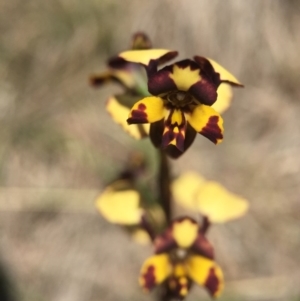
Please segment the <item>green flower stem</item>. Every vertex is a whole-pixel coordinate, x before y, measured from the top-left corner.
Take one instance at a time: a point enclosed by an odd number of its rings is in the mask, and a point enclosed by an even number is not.
[[[165,214],[167,224],[169,224],[172,218],[171,197],[171,193],[170,186],[171,182],[170,169],[168,159],[164,151],[160,149],[159,150],[159,161],[160,159],[159,165],[158,178],[159,196],[159,200]]]
[[[168,159],[164,151],[159,148],[159,164],[158,177],[159,199],[160,203],[165,214],[166,220],[167,225],[169,225],[171,221],[172,217],[171,193],[171,188],[170,190],[171,182],[170,167]],[[165,282],[157,293],[157,301],[171,301],[170,295],[169,297],[168,292],[167,284]]]

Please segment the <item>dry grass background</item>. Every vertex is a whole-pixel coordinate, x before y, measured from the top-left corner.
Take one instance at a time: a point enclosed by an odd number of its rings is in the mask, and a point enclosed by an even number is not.
[[[144,296],[138,287],[136,277],[141,263],[151,252],[150,248],[134,245],[121,229],[106,223],[95,211],[93,202],[105,179],[111,178],[126,161],[128,152],[138,144],[123,133],[110,119],[104,109],[106,97],[119,88],[113,86],[95,91],[88,86],[87,79],[90,73],[104,69],[104,62],[109,56],[127,48],[130,35],[139,30],[147,32],[156,46],[179,50],[182,57],[198,54],[213,58],[233,72],[246,85],[245,89],[236,90],[233,106],[224,114],[226,139],[218,148],[203,139],[197,139],[189,151],[173,165],[175,172],[193,169],[249,199],[251,207],[248,217],[223,226],[215,226],[209,236],[216,246],[217,260],[225,269],[227,284],[224,295],[220,300],[300,300],[300,201],[300,161],[299,157],[300,143],[300,59],[300,1],[252,0],[182,0],[146,1],[88,0],[10,1],[0,0],[0,7],[0,214],[0,259],[3,272],[10,282],[0,290],[1,300],[43,301],[150,300],[155,296]],[[207,296],[199,289],[194,289],[188,300],[206,300]],[[12,296],[5,296],[7,289]],[[148,147],[147,140],[142,145]]]

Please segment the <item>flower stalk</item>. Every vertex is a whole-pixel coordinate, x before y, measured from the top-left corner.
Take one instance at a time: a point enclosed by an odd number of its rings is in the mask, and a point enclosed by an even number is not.
[[[163,150],[159,149],[158,151],[159,157],[159,165],[158,178],[159,200],[160,202],[162,207],[165,214],[167,225],[171,222],[172,218],[171,197],[171,188],[170,190],[171,182],[170,167],[167,156]]]

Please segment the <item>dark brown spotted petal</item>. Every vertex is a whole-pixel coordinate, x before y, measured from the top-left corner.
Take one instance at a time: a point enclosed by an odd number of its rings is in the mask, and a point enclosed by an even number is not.
[[[208,105],[211,106],[217,99],[217,90],[218,86],[217,86],[209,80],[204,77],[202,77],[201,81],[200,81],[196,83],[190,87],[189,92],[202,104]]]
[[[186,133],[184,143],[184,151],[182,152],[176,147],[173,145],[169,145],[165,150],[167,154],[167,155],[174,159],[176,159],[178,158],[190,147],[194,140],[196,136],[197,132],[188,124],[187,123]]]
[[[167,300],[183,300],[188,294],[190,290],[192,285],[192,281],[188,278],[184,276],[178,277],[170,276],[167,282],[167,287],[166,292],[164,296],[166,301]]]
[[[200,69],[198,64],[191,60],[183,60],[183,61],[176,63],[173,69],[173,78],[179,90],[187,91],[191,93],[200,103],[208,105],[212,105],[216,101],[217,97],[217,90],[219,83],[213,81],[207,77],[205,72],[203,72]]]
[[[177,148],[182,152],[184,151],[184,144],[186,128],[187,123],[186,120],[184,113],[179,109],[171,109],[168,116],[165,120],[165,126],[163,135],[162,140],[162,148],[166,148],[169,145],[173,145]]]
[[[106,105],[106,109],[110,114],[114,121],[122,126],[123,129],[133,137],[136,139],[140,139],[145,137],[148,136],[149,130],[149,125],[147,124],[143,124],[129,125],[126,121],[130,112],[130,108],[126,105],[126,102],[133,101],[134,101],[134,96],[132,100],[130,96],[125,94],[121,95],[113,97],[113,96],[109,98]]]
[[[184,145],[185,133],[185,129],[181,130],[177,127],[172,128],[168,127],[170,128],[165,128],[165,133],[163,134],[162,141],[162,148],[164,149],[168,147],[168,146],[172,146],[176,147],[182,154],[184,151]]]
[[[202,72],[198,64],[192,60],[186,59],[165,67],[157,72],[155,72],[149,77],[148,84],[148,89],[151,94],[155,95],[159,95],[167,93],[171,91],[182,91],[189,92],[197,99],[199,103],[211,105],[216,101],[217,97],[217,90],[219,83],[214,77],[214,81],[208,77],[204,71]]]
[[[204,285],[212,296],[214,297],[218,297],[221,293],[224,287],[223,274],[221,270],[218,266],[214,267],[211,267],[209,273],[209,274]]]
[[[222,141],[223,137],[223,130],[221,125],[220,127],[220,120],[219,116],[214,116],[210,117],[207,124],[199,133],[207,138],[214,143],[217,144]]]
[[[189,123],[187,123],[186,128],[184,143],[183,152],[179,150],[176,146],[170,144],[166,147],[164,149],[167,155],[174,159],[178,158],[179,157],[190,147],[194,140],[196,136],[197,132],[191,127]],[[150,124],[150,132],[149,134],[151,141],[155,147],[160,148],[162,147],[163,143],[163,135],[165,127],[165,123],[164,119],[161,120]]]
[[[207,239],[203,236],[201,232],[199,232],[195,241],[191,248],[194,252],[205,257],[210,259],[214,259],[214,251],[213,247]]]
[[[207,62],[204,63],[203,59],[207,61],[209,61],[210,64],[213,68],[215,72],[219,74],[221,82],[228,83],[234,86],[240,87],[244,87],[243,86],[234,75],[233,75],[227,70],[219,64],[213,60],[208,58],[204,58],[197,56],[195,56],[194,59],[200,64],[205,64],[207,68]]]
[[[224,285],[223,273],[220,267],[213,261],[204,257],[197,255],[190,255],[186,261],[188,269],[188,274],[191,279],[198,284],[206,287],[210,294],[214,297],[218,297],[221,293],[223,289]]]
[[[122,85],[123,86],[125,86],[121,80],[113,74],[113,72],[108,71],[100,74],[94,74],[90,76],[89,81],[92,86],[96,88],[97,88],[111,81],[116,82]]]
[[[154,243],[155,253],[158,254],[162,253],[167,252],[176,247],[177,245],[172,234],[172,230],[171,228],[167,228],[162,234],[158,235],[154,241]]]
[[[154,95],[158,95],[166,93],[170,91],[174,91],[178,89],[174,81],[170,76],[172,72],[173,67],[171,66],[167,66],[150,76],[148,80],[148,89],[150,93]]]
[[[186,60],[179,61],[171,65],[167,66],[150,76],[148,82],[148,89],[150,93],[154,95],[158,95],[177,90],[184,91],[188,91],[191,86],[195,83],[201,79],[200,74],[200,70],[198,66],[194,61],[188,59],[184,59]]]
[[[126,61],[123,58],[116,56],[111,58],[107,61],[108,66],[114,69],[123,69],[127,68],[130,63]]]
[[[171,51],[162,56],[157,60],[158,64],[159,65],[164,64],[173,59],[178,55],[178,52],[176,51]]]
[[[188,123],[198,132],[216,144],[221,142],[223,138],[223,120],[221,116],[211,107],[206,105],[198,105],[193,109],[192,113],[188,117]]]
[[[206,58],[199,56],[195,56],[194,58],[201,70],[209,80],[215,84],[217,88],[219,86],[221,81],[220,78],[220,74],[215,72],[215,71],[211,63]]]
[[[131,90],[134,94],[137,83],[137,78],[143,76],[138,68],[140,68],[141,67],[136,64],[130,64],[126,63],[126,68],[115,69],[111,69],[103,73],[91,75],[89,80],[91,85],[98,88],[105,84],[109,82],[115,82],[123,86],[126,90]]]
[[[130,112],[129,116],[127,120],[128,124],[134,124],[151,123],[156,122],[160,120],[164,117],[164,104],[162,99],[158,97],[152,96],[148,97],[146,97],[139,101],[135,103]]]
[[[168,254],[162,253],[164,254],[155,255],[147,259],[144,263],[141,269],[139,281],[140,285],[147,291],[151,290],[153,287],[161,283],[167,279],[170,276],[171,272],[171,266],[170,259]]]

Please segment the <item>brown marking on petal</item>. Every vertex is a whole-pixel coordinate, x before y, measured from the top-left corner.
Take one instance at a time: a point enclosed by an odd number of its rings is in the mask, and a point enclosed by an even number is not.
[[[178,52],[176,51],[170,51],[164,55],[163,56],[159,58],[158,63],[159,65],[164,64],[170,60],[171,60],[177,56],[178,54]]]
[[[175,82],[174,81],[170,76],[173,72],[174,67],[175,65],[182,69],[188,68],[189,66],[191,71],[198,69],[200,74],[200,70],[199,67],[194,61],[187,59],[186,59],[167,66],[156,72],[152,74],[151,75],[148,80],[148,89],[150,93],[154,95],[158,95],[172,91],[178,91],[178,89]],[[166,55],[170,56],[170,52]]]
[[[169,76],[170,73],[171,75],[172,69],[170,66],[166,66],[166,67],[160,70],[149,77],[148,82],[148,89],[151,94],[156,96],[165,93],[172,91],[177,89],[175,82]]]
[[[188,67],[190,67],[191,71],[199,69],[199,73],[200,73],[200,69],[198,65],[193,61],[189,59],[185,59],[180,61],[179,61],[173,64],[176,65],[180,68],[183,69],[184,69]]]
[[[186,119],[182,111],[172,109],[168,117],[165,121],[165,128],[162,139],[162,145],[161,143],[162,148],[166,148],[169,144],[175,145],[175,146],[180,152],[184,152],[184,146],[186,127],[186,123],[187,125]],[[180,114],[176,117],[176,114]],[[173,121],[173,117],[175,117],[174,119]],[[174,142],[173,140],[175,140],[175,144]]]
[[[221,82],[220,78],[220,74],[216,72],[215,71],[211,63],[206,58],[198,56],[193,57],[200,67],[201,70],[204,75],[218,87],[219,86]]]
[[[138,107],[139,110],[144,111],[146,110],[146,105],[142,103],[140,103]]]
[[[155,237],[154,244],[155,253],[158,254],[167,252],[176,247],[176,243],[172,235],[172,231],[171,228],[167,228],[163,233]]]
[[[217,143],[219,139],[223,139],[223,135],[220,128],[218,124],[219,118],[219,116],[211,116],[208,121],[207,125],[199,132],[201,134],[210,140],[214,143],[217,144]]]
[[[162,148],[166,148],[170,143],[171,141],[175,139],[175,134],[169,127],[165,132],[162,137]]]
[[[189,279],[185,277],[178,277],[180,278],[175,277],[171,277],[168,281],[167,283],[166,300],[173,299],[178,300],[182,300],[186,297],[189,292],[192,285],[192,281]]]
[[[119,57],[115,56],[117,57],[111,57],[107,62],[108,66],[114,69],[123,69],[127,68],[129,64],[132,64],[130,63],[129,63],[125,60],[123,58]]]
[[[175,140],[175,144],[171,144],[174,145],[180,152],[184,152],[184,140],[185,140],[183,132],[178,130],[178,132],[174,132],[176,126],[172,128],[168,128],[163,135],[162,140],[162,145],[161,143],[162,148],[166,148],[173,140]]]
[[[172,158],[172,159],[176,159],[180,157],[191,145],[195,139],[197,132],[187,123],[185,138],[184,143],[184,151],[182,152],[176,147],[173,145],[168,145],[165,150],[168,156]]]
[[[147,117],[147,113],[145,112],[146,108],[146,105],[142,103],[140,103],[137,109],[131,111],[131,117],[127,119],[127,123],[130,124],[148,123]]]
[[[155,266],[151,265],[149,265],[145,273],[141,275],[141,276],[144,281],[144,285],[143,285],[147,290],[151,290],[156,284],[155,273]]]
[[[212,296],[213,296],[217,293],[219,286],[219,280],[217,276],[216,277],[215,268],[213,267],[211,267],[209,271],[209,272],[208,276],[204,285],[209,291]]]
[[[158,66],[164,64],[178,55],[178,51],[170,51],[165,54],[157,59],[151,59],[146,67],[145,65],[148,78],[148,83],[149,85],[149,80],[159,72],[163,70],[163,74],[166,70],[167,71],[166,67],[162,69],[159,71],[157,71]],[[159,93],[155,91],[160,89],[162,90],[166,89],[165,85],[163,83],[160,88],[156,85],[154,80],[154,83],[150,83],[150,86],[148,86],[148,89],[150,93],[154,95],[158,95],[166,92],[163,92]],[[171,90],[166,90],[169,91]]]
[[[90,85],[91,85],[95,87],[102,85],[106,80],[107,82],[107,78],[101,77],[100,75],[100,77],[96,75],[94,76],[93,74],[92,77],[91,75],[89,79]]]
[[[189,92],[202,104],[203,104],[211,106],[217,99],[217,91],[218,85],[217,85],[205,77],[203,76],[201,80],[197,82],[190,87]]]
[[[214,249],[213,247],[207,239],[203,235],[200,230],[194,243],[191,248],[194,252],[205,257],[210,259],[214,259]]]
[[[180,133],[175,133],[171,131],[168,131],[163,135],[162,140],[162,148],[164,148],[168,147],[173,140],[175,140],[175,144],[172,143],[171,145],[174,145],[180,152],[184,152],[184,136]]]
[[[128,89],[128,87],[117,77],[112,73],[108,72],[102,74],[96,75],[91,75],[89,79],[89,81],[90,85],[96,88],[97,88],[103,85],[104,84],[111,82],[115,82],[119,84],[125,88],[126,89]]]

